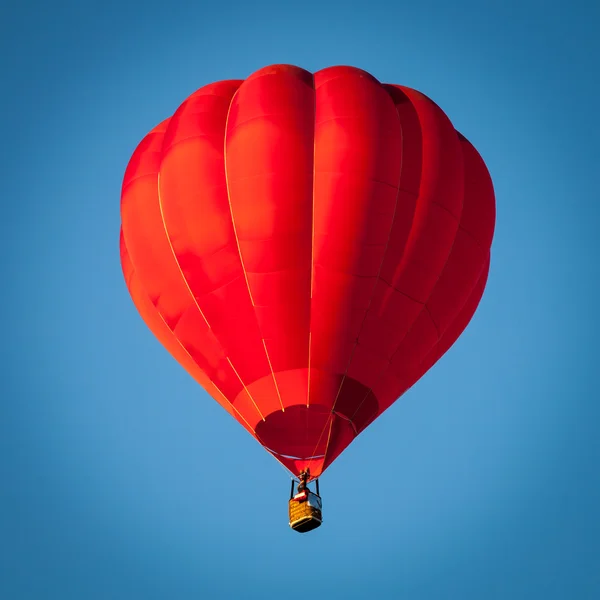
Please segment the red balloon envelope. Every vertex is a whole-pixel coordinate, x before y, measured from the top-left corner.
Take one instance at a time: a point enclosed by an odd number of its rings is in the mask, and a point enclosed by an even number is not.
[[[259,70],[243,81],[220,81],[199,89],[141,141],[130,161],[123,180],[121,258],[127,286],[137,308],[148,327],[199,384],[296,476],[309,465],[313,478],[321,474],[356,437],[422,376],[455,342],[477,309],[487,278],[495,219],[493,185],[483,160],[434,102],[414,89],[381,83],[368,73],[353,67],[331,67],[312,74],[295,66],[275,65]]]

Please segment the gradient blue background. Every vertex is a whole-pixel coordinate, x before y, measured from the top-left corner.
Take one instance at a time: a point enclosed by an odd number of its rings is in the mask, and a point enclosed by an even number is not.
[[[238,599],[345,598],[588,600],[600,598],[600,416],[595,371],[598,353],[598,183],[600,15],[595,2],[366,2],[355,8],[348,2],[79,2],[16,2],[2,8],[0,23],[2,82],[1,206],[2,358],[0,433],[0,596],[3,600]],[[441,362],[341,456],[322,480],[325,525],[306,537],[293,533],[287,526],[288,477],[281,467],[184,373],[147,331],[127,295],[118,259],[119,199],[122,173],[137,142],[196,88],[218,79],[243,78],[261,66],[286,61],[313,71],[336,63],[360,66],[384,81],[410,85],[430,95],[483,154],[496,184],[498,214],[491,275],[481,307],[460,341]],[[360,492],[348,491],[356,475]]]

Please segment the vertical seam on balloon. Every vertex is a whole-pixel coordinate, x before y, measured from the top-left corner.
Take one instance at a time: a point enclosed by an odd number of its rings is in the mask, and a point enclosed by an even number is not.
[[[232,408],[246,424],[256,437],[258,438],[255,430],[234,405],[220,389],[210,378],[206,373],[205,373],[210,382],[213,386]],[[194,364],[198,364],[196,362],[187,349],[178,338],[174,335],[177,342],[180,346],[194,363]],[[162,314],[157,309],[157,312],[163,322],[168,328],[168,326]],[[198,367],[201,371],[200,367]]]
[[[212,330],[210,325],[199,305],[192,291],[180,265],[173,247],[171,241],[166,224],[162,203],[160,188],[160,171],[157,176],[157,190],[159,209],[165,234],[176,265],[184,283],[200,314],[208,327]]]
[[[240,376],[229,357],[226,357],[227,360],[235,374],[238,378],[252,402],[260,416],[263,422],[265,419],[262,413],[254,400],[247,387]]]
[[[307,409],[310,405],[311,366],[311,358],[312,336],[311,326],[312,322],[312,311],[314,287],[314,270],[315,248],[315,193],[316,171],[316,111],[317,103],[316,96],[317,92],[315,82],[315,75],[314,72],[312,76],[313,80],[313,153],[312,176],[312,202],[311,225],[311,262],[310,285],[309,314],[308,360],[307,403]]]
[[[326,445],[323,457],[323,461],[322,472],[325,467],[325,464],[327,459],[327,455],[330,445],[332,434],[333,426],[335,418],[335,415],[332,411],[331,415],[329,431],[328,433]]]
[[[314,263],[315,241],[315,192],[316,170],[316,103],[317,105],[316,98],[315,75],[313,73],[313,150],[312,173],[312,211],[311,236],[312,240],[311,249],[311,265],[310,298],[312,302],[314,288]]]
[[[230,213],[233,231],[240,261],[252,307],[256,306],[253,298],[250,285],[241,250],[240,242],[235,223],[229,185],[227,166],[227,135],[230,112],[235,98],[240,88],[238,87],[236,91],[233,95],[229,104],[226,117],[224,132],[223,148],[224,170],[227,197]],[[276,382],[276,378],[264,339],[261,333],[261,338],[267,360],[275,385],[282,412],[285,411],[281,396]],[[254,311],[257,322],[257,327],[260,332],[260,325],[255,311]],[[259,411],[264,422],[264,419],[260,410]],[[251,398],[249,391],[247,390]]]
[[[328,447],[330,442],[333,423],[334,415],[331,411],[320,434],[314,449],[310,456],[307,466],[306,470],[309,470],[312,463],[314,462],[317,450],[320,444],[328,425],[329,425],[329,431],[327,439],[326,446],[325,450],[322,456],[323,464],[325,459]]]
[[[209,381],[213,386],[225,400],[230,407],[235,411],[253,433],[259,441],[255,430],[234,405],[200,366],[196,362],[190,353],[168,324],[158,307],[152,304],[153,307],[159,317],[165,326],[170,332],[177,343],[200,371],[204,373]],[[129,279],[131,280],[134,276],[135,266],[132,258],[128,251],[129,261],[131,262],[132,268]],[[145,288],[141,285],[141,281],[138,279],[139,283],[149,300],[150,300],[150,296]],[[124,247],[127,249],[126,242]],[[126,283],[129,290],[129,284]]]
[[[311,355],[312,337],[312,333],[309,329],[309,334],[308,343],[309,343],[308,350],[308,379],[307,384],[308,382],[307,397],[307,409],[310,405],[310,388],[311,376],[310,378],[311,372]],[[309,316],[309,327],[310,329],[310,314]]]
[[[319,446],[323,437],[324,433],[327,428],[328,423],[329,424],[333,417],[333,413],[330,413],[330,414],[327,419],[323,428],[322,429],[316,444],[315,447],[310,456],[316,456],[316,453]],[[307,469],[310,468],[313,459],[311,458],[308,463],[307,465]]]
[[[400,167],[398,175],[398,180],[395,203],[387,240],[384,248],[380,265],[374,284],[372,293],[360,327],[343,377],[331,410],[332,414],[336,405],[348,372],[352,363],[367,316],[372,304],[383,267],[391,239],[396,217],[402,178],[402,172],[404,164],[404,134],[400,117],[397,106],[393,100],[382,86],[382,90],[394,105],[394,109],[397,117],[400,130]]]
[[[160,189],[160,171],[157,176],[157,190],[159,209],[164,230],[170,248],[175,262],[185,285],[200,314],[211,332],[213,331],[209,323],[199,305],[197,300],[192,291],[180,265],[173,247],[166,223],[162,203],[162,199]],[[264,418],[261,412],[258,408],[246,386],[231,363],[230,359],[226,357],[244,388],[250,397],[263,421]]]
[[[323,458],[323,467],[322,472],[326,467],[327,455],[330,445],[334,418],[337,417],[340,419],[348,421],[354,432],[354,437],[358,436],[358,431],[352,419],[343,417],[338,413],[332,413],[332,417],[330,429]]]
[[[280,392],[275,375],[270,358],[266,345],[266,342],[264,338],[262,338],[262,342],[270,369],[272,374],[273,380],[278,396],[281,406],[283,412],[285,412],[285,408],[284,408]]]

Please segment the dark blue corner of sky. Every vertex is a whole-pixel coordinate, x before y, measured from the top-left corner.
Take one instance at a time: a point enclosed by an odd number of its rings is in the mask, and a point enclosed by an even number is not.
[[[598,403],[599,116],[600,4],[592,2],[439,2],[199,2],[79,1],[32,2],[10,2],[0,10],[2,216],[0,224],[3,335],[0,390],[0,596],[5,600],[268,599],[283,598],[460,600],[594,600],[600,597],[600,411]],[[135,311],[122,280],[118,251],[120,186],[125,166],[138,141],[195,89],[218,79],[241,78],[271,63],[293,63],[310,70],[343,63],[364,68],[383,81],[414,86],[434,99],[482,153],[495,183],[498,213],[489,284],[478,312],[458,343],[420,382],[352,444],[323,477],[324,526],[303,537],[287,528],[288,478],[283,469],[184,373],[148,332]]]

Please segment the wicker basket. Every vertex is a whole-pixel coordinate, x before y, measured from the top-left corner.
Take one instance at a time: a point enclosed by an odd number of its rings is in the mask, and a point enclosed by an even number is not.
[[[290,498],[289,505],[289,521],[290,527],[296,531],[303,533],[319,527],[322,521],[321,501],[320,497],[311,492],[308,496],[308,500],[300,501]]]

